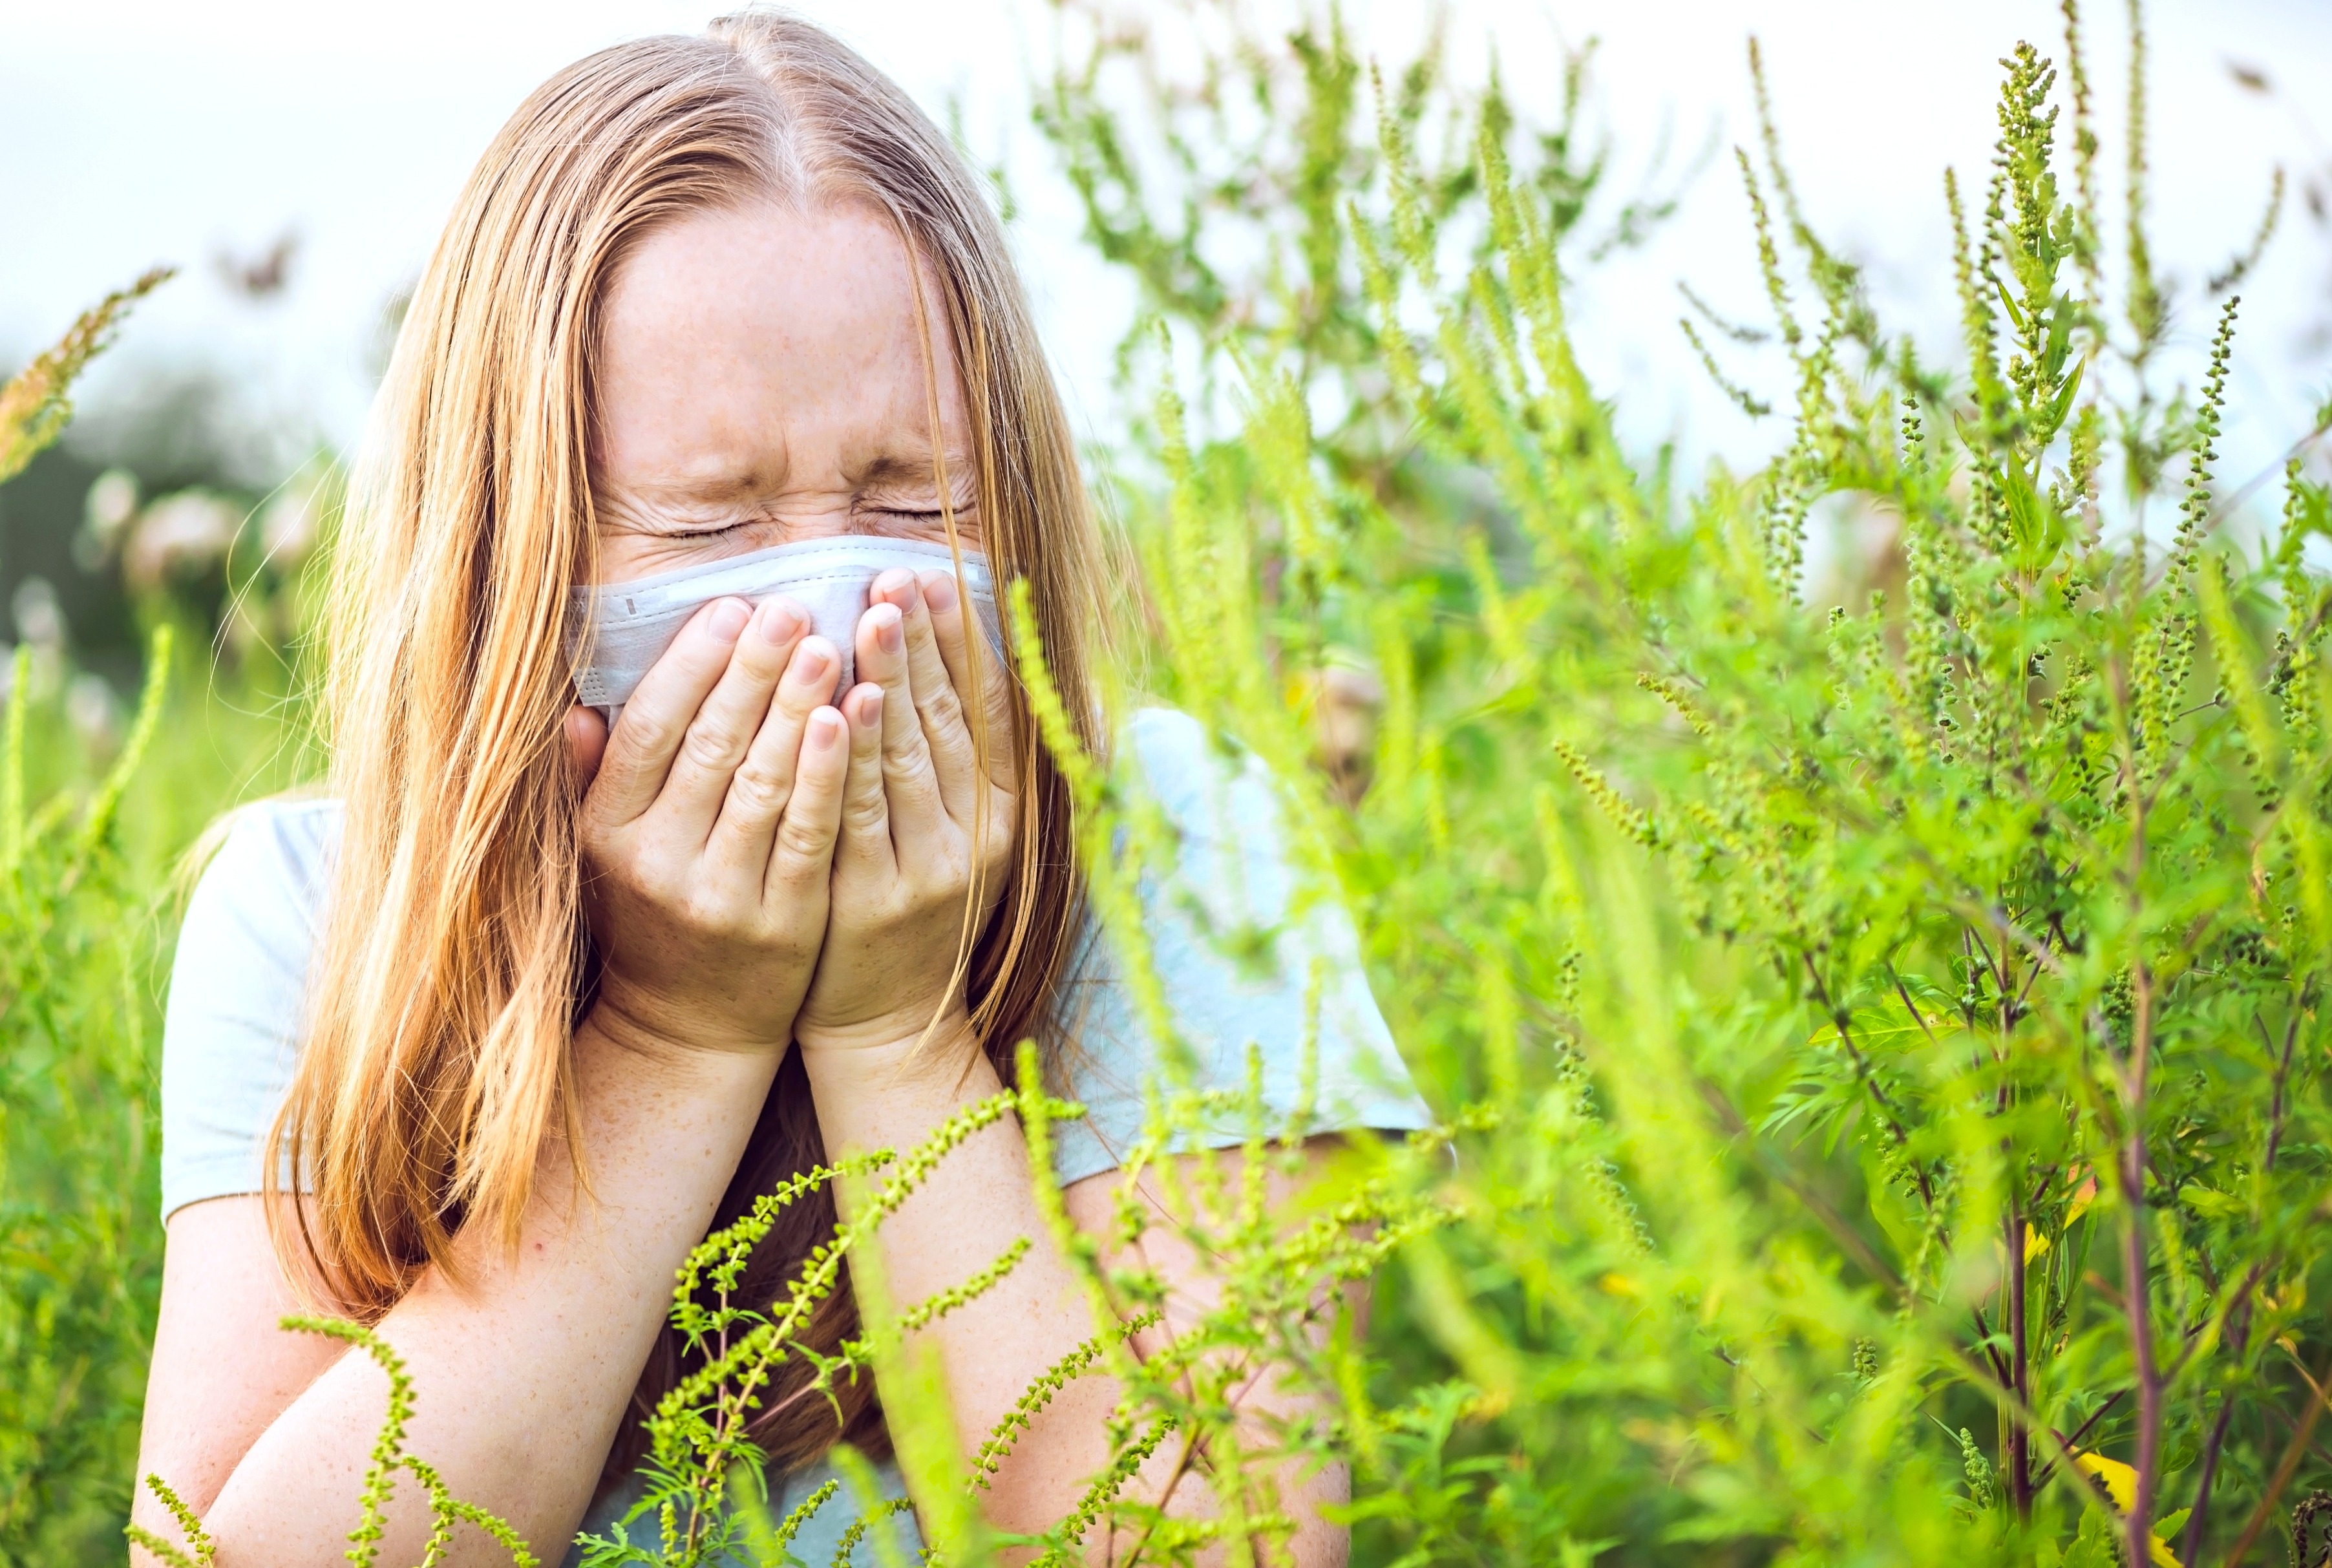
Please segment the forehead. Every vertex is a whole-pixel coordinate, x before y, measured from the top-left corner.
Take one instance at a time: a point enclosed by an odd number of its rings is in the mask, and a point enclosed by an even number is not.
[[[918,318],[915,282],[903,237],[884,213],[854,204],[806,211],[759,204],[692,214],[649,233],[619,269],[603,305],[597,360],[600,463],[610,471],[651,470],[678,481],[702,470],[854,463],[875,462],[904,446],[929,452],[931,378],[936,374],[945,423],[959,421],[961,402],[940,282],[927,264],[922,281],[929,340]]]

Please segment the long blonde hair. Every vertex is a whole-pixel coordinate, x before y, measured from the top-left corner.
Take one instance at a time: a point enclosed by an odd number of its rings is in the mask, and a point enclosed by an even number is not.
[[[887,77],[810,23],[758,10],[715,22],[705,38],[658,37],[612,47],[559,72],[520,106],[473,171],[407,310],[338,550],[325,696],[333,787],[347,814],[311,993],[311,1029],[265,1166],[302,1171],[304,1190],[276,1233],[287,1263],[314,1270],[340,1310],[382,1313],[470,1227],[514,1244],[546,1139],[579,1143],[568,1045],[594,984],[578,859],[578,784],[560,737],[573,674],[563,638],[570,588],[596,578],[596,535],[588,470],[598,311],[612,276],[644,234],[686,214],[761,200],[804,209],[856,201],[887,213],[933,278],[967,394],[985,547],[999,577],[1027,579],[1034,618],[1069,713],[1094,722],[1084,642],[1095,622],[1097,545],[1068,429],[996,217],[947,139]],[[1013,738],[1021,781],[1015,856],[996,913],[971,944],[967,985],[980,1037],[999,1057],[1027,1034],[1047,1037],[1049,1000],[1071,941],[1077,901],[1066,789],[1016,699]],[[774,1087],[722,1215],[821,1153],[805,1085],[791,1064]],[[839,1421],[823,1399],[787,1399],[781,1387],[758,1437],[777,1460],[798,1463],[841,1435],[880,1435],[868,1393],[849,1396]],[[752,1272],[771,1284],[831,1219],[820,1205],[770,1238]],[[854,1324],[846,1291],[807,1336],[830,1349]],[[669,1385],[679,1350],[667,1337],[642,1386]]]

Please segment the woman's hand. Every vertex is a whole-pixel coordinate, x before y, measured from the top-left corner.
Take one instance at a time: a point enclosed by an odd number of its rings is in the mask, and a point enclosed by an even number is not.
[[[588,905],[603,966],[594,1019],[616,1039],[639,1044],[780,1055],[788,1042],[827,932],[829,882],[849,763],[846,723],[828,702],[839,667],[836,653],[792,601],[778,598],[755,607],[731,598],[704,607],[645,677],[607,741],[582,804],[581,834]],[[569,723],[588,755],[597,719]]]
[[[982,639],[950,573],[892,570],[876,578],[855,639],[860,683],[842,700],[851,735],[827,940],[795,1032],[806,1053],[897,1044],[963,1016],[961,976],[973,941],[999,899],[1018,824],[1018,783],[1006,672]],[[985,729],[985,767],[975,741],[967,701],[975,655]]]

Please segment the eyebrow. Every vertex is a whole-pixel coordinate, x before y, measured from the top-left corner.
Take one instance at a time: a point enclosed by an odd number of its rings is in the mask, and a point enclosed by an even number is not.
[[[910,457],[900,453],[883,453],[857,473],[860,485],[939,485],[938,465],[931,458],[931,452]],[[947,484],[952,489],[970,479],[976,468],[970,454],[950,449],[947,454]]]
[[[713,502],[724,502],[751,499],[766,489],[767,480],[760,473],[746,472],[697,479],[682,479],[659,487],[671,495]]]
[[[894,452],[884,454],[872,460],[861,473],[861,483],[868,485],[882,484],[930,483],[936,482],[937,467],[929,453],[913,457]],[[972,464],[968,454],[950,450],[945,455],[951,481],[970,471]]]

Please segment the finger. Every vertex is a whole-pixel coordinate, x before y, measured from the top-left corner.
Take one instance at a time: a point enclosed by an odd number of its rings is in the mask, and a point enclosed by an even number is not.
[[[808,632],[809,618],[794,601],[779,597],[766,601],[752,612],[750,624],[737,639],[729,665],[688,726],[657,802],[673,832],[690,850],[703,848],[735,775],[769,711],[776,689],[798,643]]]
[[[860,676],[883,688],[883,767],[893,831],[902,841],[913,842],[946,827],[946,810],[912,688],[904,617],[898,604],[878,599],[862,616],[857,631]],[[900,570],[891,592],[916,596],[913,576]]]
[[[840,706],[849,728],[848,773],[844,788],[837,858],[846,858],[889,872],[896,864],[883,767],[884,689],[876,684],[860,684],[846,694]]]
[[[609,738],[607,722],[596,709],[577,704],[570,706],[563,722],[562,731],[571,767],[578,784],[578,794],[588,794],[600,767]]]
[[[935,642],[961,708],[976,757],[984,754],[990,781],[1009,788],[1016,775],[1011,724],[1010,674],[994,650],[964,595],[951,574],[934,573],[941,582],[926,585],[938,590],[926,596]],[[970,729],[974,713],[981,718],[980,731]]]
[[[806,720],[793,789],[776,835],[775,849],[769,859],[765,889],[768,894],[798,897],[826,894],[841,823],[850,757],[847,722],[837,709],[822,705]]]
[[[765,884],[778,830],[795,793],[804,738],[811,715],[821,709],[835,683],[839,661],[827,640],[812,635],[799,640],[760,729],[730,782],[719,817],[707,841],[704,858],[709,875],[758,889]]]
[[[911,687],[948,816],[961,823],[970,819],[978,798],[977,758],[962,701],[940,650],[932,620],[932,606],[938,602],[955,603],[957,589],[951,575],[936,570],[918,575],[913,604],[903,604]]]
[[[595,815],[611,825],[626,824],[642,816],[657,798],[692,720],[727,667],[735,645],[751,617],[742,600],[725,598],[706,605],[690,621],[640,681],[607,741],[589,801]]]

